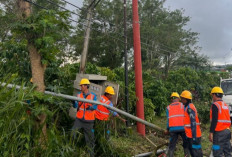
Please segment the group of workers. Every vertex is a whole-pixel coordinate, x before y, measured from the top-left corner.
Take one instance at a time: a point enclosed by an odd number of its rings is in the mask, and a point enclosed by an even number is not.
[[[124,123],[126,120],[119,116],[119,114],[115,112],[109,110],[105,107],[101,105],[98,105],[79,101],[78,103],[76,100],[73,106],[75,108],[77,108],[76,118],[73,126],[72,129],[73,138],[76,139],[77,133],[80,129],[83,129],[86,143],[90,156],[93,157],[94,155],[95,138],[94,136],[95,128],[94,126],[96,122],[95,117],[98,122],[104,122],[104,123],[109,121],[110,114],[111,112],[113,116],[120,118]],[[80,86],[81,90],[77,95],[77,97],[90,100],[97,101],[97,97],[95,93],[89,91],[90,83],[89,79],[83,78],[80,82]],[[105,94],[101,96],[100,102],[101,102],[108,105],[113,106],[113,105],[111,101],[112,98],[115,94],[114,90],[112,86],[107,86],[105,90]],[[108,137],[110,133],[108,125],[106,125],[107,129],[106,131],[107,137]]]
[[[199,157],[203,157],[202,149],[201,144],[201,136],[200,121],[198,115],[197,110],[192,102],[192,95],[190,91],[185,90],[181,93],[180,97],[176,91],[171,94],[171,99],[172,103],[168,105],[166,110],[167,116],[167,129],[164,134],[170,134],[170,140],[168,150],[168,157],[173,157],[179,134],[183,140],[183,144],[184,152],[185,156]],[[231,126],[230,113],[228,105],[222,101],[223,94],[223,90],[219,87],[214,87],[210,93],[212,97],[213,102],[211,106],[210,113],[210,118],[211,124],[210,128],[209,139],[213,144],[212,148],[214,157],[220,157],[224,155],[226,157],[231,157],[231,145],[230,141],[231,137],[230,126]],[[98,122],[105,122],[109,121],[110,112],[114,116],[119,117],[125,123],[125,119],[121,118],[117,113],[109,110],[103,106],[79,101],[74,103],[74,107],[77,108],[77,112],[76,117],[74,124],[72,128],[73,138],[75,139],[77,134],[76,130],[83,129],[86,143],[90,157],[94,156],[94,150],[95,140],[94,134],[95,130],[94,127],[95,117]],[[95,101],[97,101],[97,97],[95,93],[89,91],[90,81],[85,78],[80,81],[81,92],[77,93],[77,97]],[[108,105],[113,106],[111,101],[112,97],[115,93],[112,86],[108,86],[105,90],[105,94],[101,96],[100,102]],[[106,134],[110,133],[107,126]]]
[[[173,92],[171,95],[171,99],[172,103],[168,106],[166,110],[167,116],[167,129],[164,134],[170,134],[170,140],[168,150],[168,156],[173,157],[179,134],[182,138],[184,151],[185,156],[199,157],[203,156],[201,144],[201,134],[200,123],[198,115],[197,110],[192,102],[192,95],[190,91],[184,90],[179,97],[179,93]],[[227,157],[231,157],[231,142],[230,144],[231,135],[230,128],[231,124],[230,113],[228,105],[222,100],[223,94],[223,90],[219,87],[215,87],[211,90],[211,94],[213,102],[211,106],[210,113],[210,119],[211,123],[209,137],[209,141],[213,143],[212,149],[214,157],[220,157],[224,156]]]

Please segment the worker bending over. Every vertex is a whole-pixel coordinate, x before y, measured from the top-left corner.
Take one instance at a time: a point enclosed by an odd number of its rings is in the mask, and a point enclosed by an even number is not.
[[[185,157],[189,156],[188,144],[187,139],[185,134],[184,125],[184,106],[180,101],[180,97],[178,93],[177,92],[173,92],[171,95],[171,99],[172,103],[168,106],[167,107],[166,111],[167,115],[167,129],[164,134],[168,134],[170,131],[170,139],[168,151],[168,157],[173,157],[177,141],[178,141],[178,136],[180,135],[183,141],[183,145]]]
[[[213,98],[213,103],[210,110],[210,116],[211,124],[209,138],[210,141],[213,142],[213,148],[212,146],[213,152],[213,156],[216,157],[220,157],[224,155],[226,157],[231,157],[231,145],[230,141],[231,137],[230,126],[231,126],[230,113],[229,108],[227,104],[223,102],[222,98],[223,96],[223,90],[219,87],[214,87],[211,92],[212,100]]]
[[[84,134],[87,147],[88,147],[88,151],[91,157],[95,156],[94,155],[94,144],[95,146],[94,137],[94,129],[93,129],[95,117],[95,110],[97,107],[97,105],[89,103],[81,102],[80,101],[73,107],[77,108],[77,112],[75,122],[74,121],[74,126],[72,127],[74,140],[75,138],[76,140],[76,130],[82,129],[84,130]],[[80,98],[97,101],[97,97],[95,93],[91,92],[88,91],[90,84],[89,80],[85,78],[83,78],[80,82],[81,92],[77,94],[77,97]]]
[[[192,102],[192,94],[188,91],[186,90],[182,92],[180,96],[181,96],[181,101],[184,105],[185,106],[185,110],[184,115],[185,115],[184,120],[184,125],[185,133],[187,137],[188,145],[189,150],[192,157],[203,157],[201,145],[201,137],[200,122],[199,120],[197,111],[193,103]]]

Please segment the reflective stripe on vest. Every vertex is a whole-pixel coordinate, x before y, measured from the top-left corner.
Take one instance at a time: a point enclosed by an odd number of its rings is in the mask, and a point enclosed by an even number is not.
[[[76,116],[78,119],[81,119],[85,121],[90,122],[95,120],[95,111],[89,110],[87,110],[87,108],[92,106],[93,105],[89,103],[79,102],[78,105],[79,108],[78,109]],[[85,99],[92,100],[94,99],[94,95],[90,93]],[[77,97],[84,98],[83,93],[81,93],[76,96],[79,96]]]
[[[183,126],[187,127],[191,127],[191,125],[189,124],[187,124]],[[201,125],[201,123],[196,123],[196,125]]]
[[[167,118],[179,117],[184,117],[184,115],[172,115],[174,116],[170,116]]]
[[[98,109],[95,110],[103,114],[109,115],[111,113],[104,112]]]
[[[168,121],[169,127],[183,127],[184,125],[184,105],[180,102],[174,102],[167,107],[168,113]]]
[[[100,120],[104,120],[104,121],[109,119],[110,111],[105,107],[101,105],[98,105],[97,107],[96,114],[96,118]],[[101,98],[100,102],[101,102],[103,103],[108,105],[112,102],[104,95],[102,95]]]
[[[201,137],[200,122],[199,120],[197,111],[195,107],[191,102],[185,109],[184,125],[186,135],[188,138],[192,138],[192,134],[191,123],[190,117],[187,111],[188,108],[192,109],[195,113],[196,127],[196,137]]]
[[[218,108],[218,119],[217,124],[215,128],[215,131],[222,131],[226,129],[230,128],[231,125],[230,114],[229,108],[227,104],[222,101],[217,101],[213,103],[215,104],[214,105]],[[210,114],[210,120],[212,120],[212,107],[211,105]]]

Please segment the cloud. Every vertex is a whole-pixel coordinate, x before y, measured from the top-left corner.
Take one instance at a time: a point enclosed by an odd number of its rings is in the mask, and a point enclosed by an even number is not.
[[[202,48],[202,53],[210,57],[213,62],[220,64],[232,62],[232,50],[231,52],[232,44],[232,20],[231,22],[232,16],[232,1],[230,0],[216,1],[218,0],[167,0],[164,7],[169,7],[171,10],[183,8],[185,10],[184,15],[192,17],[190,22],[189,22],[187,27],[192,29],[194,31],[200,33],[199,38],[199,44]]]
[[[166,0],[165,7],[170,8],[171,10],[183,8],[185,10],[184,15],[191,17],[191,19],[186,28],[191,28],[192,31],[200,33],[199,38],[199,44],[202,48],[201,53],[208,56],[213,62],[217,64],[232,63],[232,19],[232,0]],[[71,3],[80,7],[82,6],[83,0],[67,0]],[[71,10],[75,10],[77,9],[69,5],[67,7]]]

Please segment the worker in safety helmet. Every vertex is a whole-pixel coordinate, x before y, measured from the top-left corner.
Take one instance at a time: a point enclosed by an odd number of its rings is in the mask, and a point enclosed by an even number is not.
[[[116,112],[111,111],[109,110],[105,107],[101,105],[98,105],[96,111],[96,119],[102,122],[97,122],[104,125],[105,125],[106,128],[104,128],[105,133],[107,138],[109,138],[110,131],[109,130],[109,124],[108,124],[110,113],[115,117],[117,117],[125,123],[126,121],[126,120],[119,116],[120,115]],[[101,97],[100,103],[101,102],[108,105],[113,106],[112,102],[111,101],[112,98],[115,94],[114,90],[112,86],[107,86],[105,90],[104,96],[103,94]]]
[[[210,118],[211,124],[209,138],[210,141],[213,142],[213,147],[212,145],[213,152],[213,156],[215,157],[219,157],[223,156],[227,157],[231,157],[231,145],[230,141],[231,137],[230,127],[231,127],[230,113],[229,108],[227,104],[223,102],[222,98],[223,96],[223,90],[219,87],[214,87],[211,92],[212,100],[213,98],[213,103],[210,110]]]
[[[79,101],[80,102],[76,102],[73,107],[76,108],[77,108],[77,112],[76,117],[74,124],[72,128],[73,132],[73,136],[75,140],[76,136],[76,134],[77,130],[82,129],[84,130],[85,139],[88,149],[88,151],[91,157],[94,156],[94,144],[95,146],[94,139],[94,129],[93,129],[95,118],[95,111],[97,107],[97,105],[89,103],[87,103]],[[97,97],[95,93],[91,92],[88,91],[90,84],[89,80],[85,78],[83,78],[80,82],[80,84],[81,92],[77,94],[77,97],[80,98],[97,101]]]
[[[184,105],[185,106],[185,110],[184,115],[185,115],[184,120],[184,125],[185,133],[187,137],[188,145],[189,150],[192,157],[202,157],[203,155],[201,145],[201,135],[200,122],[198,116],[197,110],[192,102],[192,95],[190,91],[184,90],[181,94],[181,101]]]
[[[184,151],[185,156],[189,156],[188,143],[186,139],[186,137],[184,129],[184,106],[180,101],[180,97],[178,93],[177,92],[173,92],[171,95],[171,104],[166,108],[167,118],[167,129],[164,134],[168,134],[170,131],[170,139],[168,151],[168,157],[173,157],[177,141],[178,141],[178,136],[180,135],[183,141],[183,145]]]

